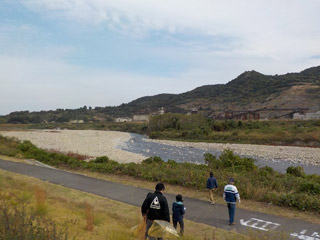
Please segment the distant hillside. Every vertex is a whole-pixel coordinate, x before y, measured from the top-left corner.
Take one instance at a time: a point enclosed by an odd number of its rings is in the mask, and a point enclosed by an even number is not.
[[[15,112],[8,115],[1,121],[16,122],[57,122],[63,122],[71,120],[97,121],[104,120],[110,121],[117,117],[132,117],[133,114],[150,114],[163,107],[166,112],[185,113],[193,111],[197,111],[210,117],[223,119],[232,116],[250,113],[259,113],[259,118],[290,118],[294,112],[304,113],[309,112],[315,112],[320,110],[320,66],[307,69],[299,73],[290,73],[283,75],[266,75],[253,71],[244,72],[235,79],[226,84],[208,85],[199,87],[191,91],[180,94],[161,94],[153,96],[147,96],[139,98],[127,104],[123,104],[116,107],[97,107],[93,109],[85,107],[73,110],[71,109],[59,109],[55,111],[28,112]]]
[[[262,117],[270,118],[288,115],[294,112],[315,112],[320,110],[320,66],[307,69],[299,73],[290,73],[283,75],[276,75],[274,76],[264,75],[255,71],[248,71],[243,73],[233,80],[226,84],[210,85],[202,86],[188,92],[176,95],[172,94],[162,94],[150,97],[144,97],[120,106],[119,109],[127,109],[134,112],[143,111],[147,111],[151,112],[155,111],[160,107],[164,107],[167,112],[182,112],[186,113],[195,109],[209,115],[216,116],[220,113],[228,111],[233,112],[259,111],[262,112]]]

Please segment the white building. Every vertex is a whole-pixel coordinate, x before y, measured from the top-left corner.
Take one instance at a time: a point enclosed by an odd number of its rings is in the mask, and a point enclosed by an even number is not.
[[[116,117],[115,122],[132,122],[132,119],[130,118],[117,118]]]
[[[307,120],[320,119],[320,111],[316,111],[318,112],[310,113],[303,114],[295,113],[293,115],[293,119]]]

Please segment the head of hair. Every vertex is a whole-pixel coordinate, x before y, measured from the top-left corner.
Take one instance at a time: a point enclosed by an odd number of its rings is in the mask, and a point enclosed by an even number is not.
[[[213,172],[210,172],[210,177],[213,177]]]
[[[178,201],[182,202],[183,200],[182,201],[182,196],[183,195],[179,194],[177,195],[176,196],[176,201]]]
[[[231,177],[231,179],[230,177],[228,182],[230,183],[234,183],[235,182],[234,178]]]
[[[163,183],[157,183],[155,189],[156,191],[160,191],[165,190],[165,187]]]

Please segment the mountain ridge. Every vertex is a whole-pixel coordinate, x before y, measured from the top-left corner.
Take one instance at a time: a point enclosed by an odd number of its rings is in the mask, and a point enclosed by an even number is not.
[[[298,73],[289,73],[281,75],[265,75],[254,70],[244,72],[234,79],[225,84],[205,85],[180,94],[163,93],[152,96],[144,96],[136,99],[128,103],[124,103],[118,106],[97,107],[93,109],[85,107],[77,109],[57,109],[56,111],[26,112],[13,112],[6,116],[7,122],[21,122],[17,116],[22,115],[27,115],[33,121],[65,121],[72,119],[84,119],[88,121],[100,119],[109,120],[119,117],[131,117],[135,114],[152,114],[158,111],[159,108],[164,108],[165,112],[180,113],[187,113],[196,111],[210,117],[217,118],[226,112],[255,112],[260,111],[261,118],[269,119],[286,117],[290,118],[294,112],[303,113],[320,111],[320,66],[315,66],[304,70]]]

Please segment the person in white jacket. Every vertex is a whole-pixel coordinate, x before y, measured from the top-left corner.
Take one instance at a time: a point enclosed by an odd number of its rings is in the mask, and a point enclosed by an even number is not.
[[[223,199],[226,201],[228,209],[229,215],[229,225],[235,225],[234,218],[235,214],[236,202],[237,199],[240,204],[240,196],[236,186],[234,185],[235,181],[233,178],[230,178],[227,185],[224,188]]]

